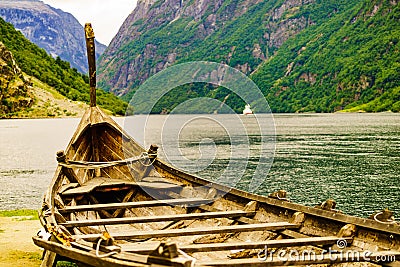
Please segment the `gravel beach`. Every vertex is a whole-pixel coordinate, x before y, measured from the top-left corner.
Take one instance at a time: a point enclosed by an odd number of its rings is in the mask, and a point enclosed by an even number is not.
[[[40,267],[42,250],[34,245],[32,241],[32,236],[36,234],[41,227],[39,220],[32,220],[24,216],[19,216],[15,217],[0,217],[0,267],[15,267],[19,266],[30,267]]]

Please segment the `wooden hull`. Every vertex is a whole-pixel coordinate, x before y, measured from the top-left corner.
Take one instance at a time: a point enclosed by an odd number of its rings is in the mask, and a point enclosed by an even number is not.
[[[46,194],[40,216],[43,226],[53,237],[49,240],[33,237],[35,244],[45,249],[47,254],[42,266],[51,266],[57,259],[66,258],[82,266],[147,266],[151,265],[172,266],[261,266],[327,264],[346,262],[353,265],[383,264],[400,258],[400,225],[394,222],[386,222],[349,216],[325,207],[319,208],[308,207],[280,199],[279,195],[270,197],[260,196],[207,181],[176,169],[155,157],[155,146],[146,152],[113,121],[96,107],[91,107],[84,116],[64,154],[58,153],[59,165]],[[301,258],[302,252],[315,252],[315,257]],[[357,253],[358,257],[340,257],[345,252]]]

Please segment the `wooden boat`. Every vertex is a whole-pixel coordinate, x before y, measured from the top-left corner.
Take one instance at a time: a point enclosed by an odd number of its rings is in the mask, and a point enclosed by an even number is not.
[[[116,123],[96,106],[95,95],[95,71],[93,35],[89,24],[86,29],[88,45],[91,89],[91,106],[84,115],[66,150],[57,153],[58,166],[45,197],[39,218],[45,230],[33,238],[34,243],[45,250],[42,266],[55,266],[57,261],[64,260],[74,262],[79,266],[262,266],[326,264],[345,263],[358,266],[391,264],[400,257],[400,226],[391,218],[393,214],[386,210],[376,214],[369,219],[350,216],[335,210],[335,201],[329,200],[316,207],[309,207],[290,202],[282,190],[267,196],[260,196],[207,181],[174,168],[157,158],[157,146],[151,146],[147,151],[139,145]]]

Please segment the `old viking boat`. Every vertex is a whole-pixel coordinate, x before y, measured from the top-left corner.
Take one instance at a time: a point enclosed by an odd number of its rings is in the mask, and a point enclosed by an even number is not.
[[[140,146],[122,130],[120,126],[95,106],[95,66],[93,33],[89,23],[86,27],[91,89],[91,106],[83,117],[66,150],[57,153],[58,167],[44,199],[43,207],[40,212],[40,219],[44,229],[38,236],[33,237],[34,243],[45,250],[42,266],[54,266],[61,260],[73,262],[80,266],[233,266],[326,265],[344,263],[358,266],[395,264],[400,258],[400,227],[388,209],[377,213],[370,218],[360,218],[346,215],[336,210],[334,201],[329,200],[317,207],[308,207],[287,201],[285,191],[279,191],[268,196],[260,196],[207,181],[173,168],[157,158],[157,146],[151,146],[147,151]]]

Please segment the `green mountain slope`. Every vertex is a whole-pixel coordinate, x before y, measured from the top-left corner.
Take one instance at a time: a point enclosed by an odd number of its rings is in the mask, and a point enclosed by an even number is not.
[[[380,111],[387,110],[398,111],[398,66],[399,8],[396,0],[339,0],[290,0],[268,1],[245,0],[239,1],[227,0],[223,1],[209,0],[202,2],[196,0],[184,2],[140,0],[136,9],[125,22],[120,31],[100,60],[99,77],[102,87],[129,100],[140,85],[151,76],[169,66],[180,63],[201,60],[224,63],[236,68],[249,75],[262,90],[274,112],[330,112],[346,109],[353,110]],[[200,85],[193,85],[171,91],[152,111],[156,113],[173,109],[177,104],[190,98],[205,96],[223,100],[237,111],[241,111],[245,103],[233,95],[226,99],[230,92],[226,89]]]
[[[18,31],[10,24],[0,18],[0,40],[12,53],[17,64],[23,72],[38,79],[46,84],[55,88],[58,92],[72,100],[76,100],[84,102],[89,102],[89,92],[88,77],[77,72],[77,70],[71,68],[69,63],[59,59],[61,58],[54,59],[49,55],[45,51],[29,41]],[[98,89],[97,92],[98,97],[97,100],[100,106],[111,111],[115,114],[124,114],[127,106],[127,104],[113,95]]]
[[[30,83],[24,76],[19,68],[15,63],[15,60],[11,52],[0,41],[0,104],[0,118],[5,117],[9,114],[18,112],[24,109],[29,108],[33,105],[33,100],[32,95],[29,90]]]
[[[267,61],[251,76],[264,92],[273,110],[280,112],[310,111],[319,112],[330,112],[345,109],[356,111],[360,110],[371,111],[383,111],[387,110],[400,111],[399,95],[400,77],[400,54],[399,50],[400,26],[399,22],[400,12],[399,6],[392,1],[365,1],[351,9],[318,27],[309,28],[283,45],[274,57]]]

